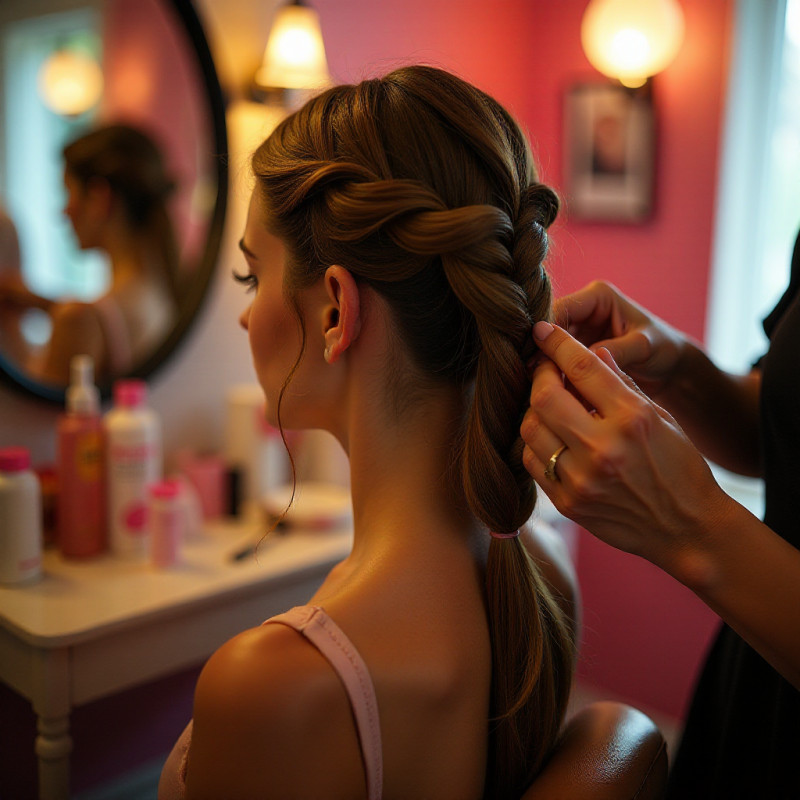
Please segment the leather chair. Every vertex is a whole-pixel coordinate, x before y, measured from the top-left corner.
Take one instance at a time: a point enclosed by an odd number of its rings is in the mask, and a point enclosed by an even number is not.
[[[668,761],[666,743],[658,727],[642,712],[618,702],[603,701],[591,703],[579,711],[566,723],[561,739],[543,770],[520,800],[639,800],[658,800],[663,797],[666,785]]]

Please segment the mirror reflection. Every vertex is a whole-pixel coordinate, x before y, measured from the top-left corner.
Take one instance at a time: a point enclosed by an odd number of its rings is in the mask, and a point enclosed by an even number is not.
[[[91,0],[82,8],[61,0],[41,0],[32,4],[8,0],[0,6],[0,95],[5,109],[0,134],[0,370],[34,393],[60,401],[69,378],[69,360],[78,352],[93,356],[100,386],[107,391],[115,377],[147,374],[168,356],[192,321],[206,291],[218,250],[225,196],[225,130],[221,94],[197,17],[187,0]],[[79,114],[63,115],[50,108],[40,78],[56,55],[71,49],[99,62],[104,84],[96,105]]]
[[[7,268],[0,276],[0,306],[10,312],[3,328],[3,347],[12,348],[16,359],[29,375],[48,383],[65,384],[68,380],[71,356],[83,353],[92,356],[99,379],[130,373],[132,367],[162,342],[176,322],[180,292],[177,250],[168,202],[175,185],[168,175],[160,149],[145,132],[124,124],[101,127],[68,144],[63,152],[66,199],[64,210],[81,251],[96,249],[107,255],[110,271],[107,289],[91,302],[61,299],[54,301],[29,291],[21,269]],[[38,343],[25,336],[29,309],[38,309],[49,314],[50,330],[45,342]],[[6,214],[6,228],[13,224]]]

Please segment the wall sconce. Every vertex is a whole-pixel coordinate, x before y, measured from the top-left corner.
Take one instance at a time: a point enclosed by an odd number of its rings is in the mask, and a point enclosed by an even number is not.
[[[271,28],[262,63],[255,77],[255,85],[257,89],[268,92],[286,90],[306,90],[323,88],[330,81],[324,44],[317,12],[299,0],[294,1],[278,9]]]
[[[649,77],[665,69],[677,55],[682,43],[684,31],[684,18],[682,9],[677,0],[591,0],[584,14],[581,27],[581,39],[584,51],[592,65],[605,75],[620,80],[623,85],[634,88],[643,85]]]
[[[77,116],[94,107],[101,97],[104,83],[102,70],[94,58],[80,50],[61,47],[51,54],[41,66],[38,77],[39,92],[46,106],[56,113],[65,116]]]

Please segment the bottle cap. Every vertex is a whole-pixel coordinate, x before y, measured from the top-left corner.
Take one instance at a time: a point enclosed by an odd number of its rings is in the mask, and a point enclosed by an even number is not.
[[[66,393],[66,408],[69,413],[84,415],[94,415],[99,413],[100,404],[98,391],[94,383],[94,366],[93,359],[87,355],[77,355],[70,360],[70,384]]]
[[[147,396],[147,385],[144,380],[136,379],[128,379],[115,382],[113,391],[115,405],[132,408],[140,407],[146,402]]]
[[[157,499],[174,499],[180,495],[182,486],[181,481],[176,479],[166,479],[150,486],[150,496]]]
[[[27,448],[16,446],[0,449],[0,471],[9,472],[17,472],[27,470],[30,466],[30,454]]]

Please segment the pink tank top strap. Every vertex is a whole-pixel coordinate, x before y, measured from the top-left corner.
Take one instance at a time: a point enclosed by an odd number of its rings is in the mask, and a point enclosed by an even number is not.
[[[322,608],[314,606],[301,606],[269,619],[263,624],[278,623],[291,627],[306,637],[330,663],[341,679],[348,695],[355,719],[365,768],[369,800],[381,800],[383,784],[383,767],[381,734],[376,695],[372,681],[365,663],[356,649],[347,637]]]

